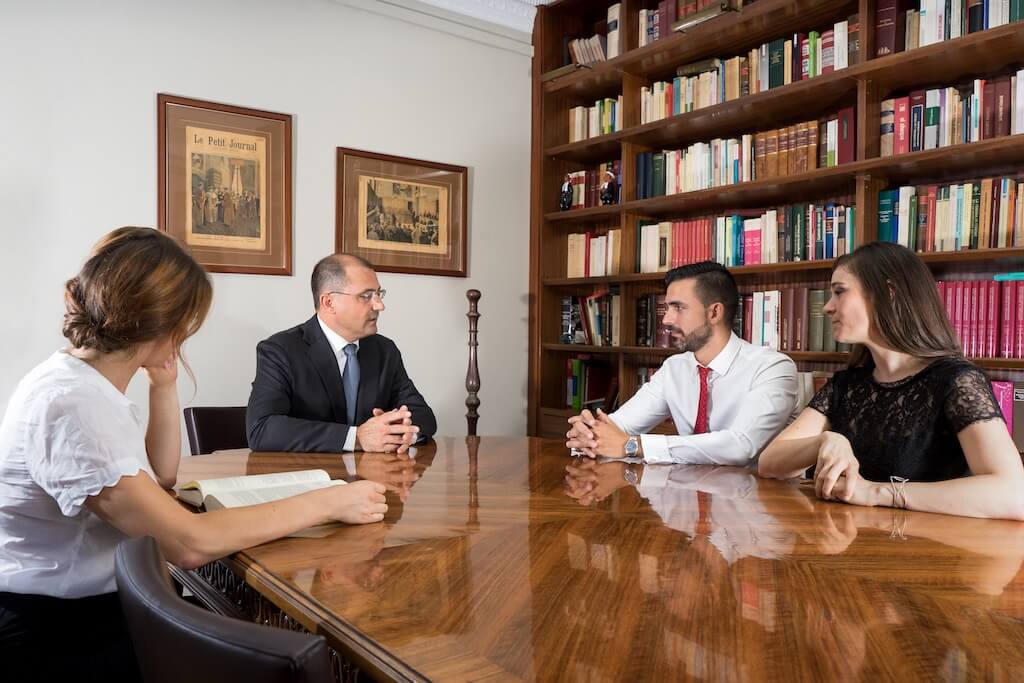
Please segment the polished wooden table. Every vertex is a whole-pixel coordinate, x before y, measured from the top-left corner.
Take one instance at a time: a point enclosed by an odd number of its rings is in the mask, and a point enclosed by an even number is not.
[[[338,528],[324,538],[288,538],[246,550],[198,572],[256,620],[323,634],[343,661],[337,673],[347,679],[604,681],[665,680],[1020,680],[1024,669],[1024,524],[855,507],[816,500],[808,484],[762,480],[747,470],[717,467],[627,465],[570,458],[561,442],[521,438],[442,438],[418,450],[414,461],[381,455],[360,455],[356,473],[388,484],[390,509],[384,524]],[[322,467],[336,477],[352,477],[339,456],[240,452],[183,459],[179,480]]]

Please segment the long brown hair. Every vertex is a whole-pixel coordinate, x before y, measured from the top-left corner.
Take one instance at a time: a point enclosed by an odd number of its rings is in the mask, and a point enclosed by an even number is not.
[[[80,272],[66,283],[63,334],[75,347],[109,353],[132,348],[139,344],[170,336],[177,352],[185,340],[199,329],[208,313],[212,299],[212,288],[207,273],[177,242],[166,234],[150,228],[122,227],[107,234],[95,245]]]
[[[862,245],[851,254],[841,256],[836,262],[833,271],[845,267],[860,283],[868,304],[870,322],[885,345],[895,350],[921,358],[937,358],[963,355],[960,344],[949,321],[932,275],[925,263],[909,249],[891,242],[878,241]],[[850,367],[874,365],[870,352],[863,344],[855,344],[849,362]]]

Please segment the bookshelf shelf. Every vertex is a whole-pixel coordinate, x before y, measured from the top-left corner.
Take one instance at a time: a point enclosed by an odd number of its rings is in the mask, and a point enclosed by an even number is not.
[[[857,66],[706,107],[697,109],[621,131],[623,141],[637,145],[655,148],[684,145],[728,135],[752,132],[802,118],[808,118],[808,106],[803,98],[813,98],[813,108],[823,112],[837,110],[843,101],[855,98],[857,90],[857,81],[853,73]]]
[[[880,103],[916,90],[963,84],[974,78],[992,79],[1024,65],[1024,23],[1011,24],[883,57],[874,57],[877,0],[746,0],[742,8],[638,48],[638,11],[655,7],[653,0],[620,0],[621,56],[543,82],[543,72],[560,66],[564,37],[591,36],[615,0],[559,0],[538,8],[534,34],[533,140],[532,151],[529,433],[560,436],[572,411],[565,407],[566,359],[583,352],[617,372],[620,400],[627,400],[638,388],[637,367],[655,367],[677,350],[636,346],[637,302],[663,285],[664,273],[626,273],[594,278],[565,278],[568,234],[585,230],[601,235],[606,229],[620,229],[622,268],[633,271],[640,224],[655,220],[684,220],[849,197],[856,210],[854,233],[857,245],[876,239],[880,191],[904,185],[938,184],[1020,173],[1024,165],[1024,133],[885,158],[879,156]],[[765,131],[828,115],[855,105],[855,160],[844,165],[666,196],[637,200],[637,154]],[[674,77],[678,66],[713,57],[727,59],[792,34],[821,30],[854,14],[859,16],[860,60],[844,69],[640,126],[641,88]],[[553,343],[561,334],[562,297],[588,294],[618,285],[621,346],[593,346]],[[620,159],[622,193],[618,205],[556,212],[558,190],[566,173]],[[987,279],[1000,272],[1024,269],[1024,247],[919,254],[939,279]],[[831,259],[731,267],[743,293],[796,286],[823,287],[835,262]],[[622,94],[622,131],[567,144],[569,108]],[[801,370],[840,369],[848,359],[847,353],[789,352]],[[1024,359],[974,358],[974,363],[997,376],[1024,379]]]
[[[746,208],[758,208],[787,203],[795,196],[817,198],[835,194],[852,194],[857,173],[869,166],[871,162],[854,162],[834,167],[815,170],[803,173],[727,185],[702,190],[627,202],[621,205],[622,211],[649,217],[679,217],[723,210]]]
[[[565,223],[569,224],[573,223],[590,222],[618,217],[621,212],[622,204],[617,205],[599,206],[581,209],[573,209],[565,211],[553,212],[548,213],[544,215],[545,220],[555,223]]]

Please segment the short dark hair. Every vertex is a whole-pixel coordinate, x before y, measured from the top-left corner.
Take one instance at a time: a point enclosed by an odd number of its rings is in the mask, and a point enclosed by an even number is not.
[[[727,268],[717,262],[709,261],[705,261],[672,268],[667,272],[665,278],[666,287],[674,282],[687,279],[696,279],[695,291],[702,304],[706,307],[717,302],[722,304],[725,310],[725,321],[730,328],[733,324],[738,306],[739,292],[734,278]]]
[[[314,267],[311,278],[311,288],[314,301],[314,308],[318,310],[320,295],[330,287],[343,287],[347,284],[346,267],[354,265],[364,267],[370,270],[374,270],[373,265],[365,259],[355,255],[343,253],[337,253],[324,257]]]

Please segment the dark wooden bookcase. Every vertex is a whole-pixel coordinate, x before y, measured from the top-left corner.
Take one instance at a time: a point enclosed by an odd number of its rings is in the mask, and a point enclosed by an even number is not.
[[[856,208],[855,240],[859,245],[877,238],[878,192],[897,185],[952,182],[1024,171],[1024,134],[889,157],[880,157],[879,120],[881,100],[908,89],[943,86],[1024,66],[1024,21],[884,57],[874,59],[875,0],[760,0],[701,25],[638,48],[638,10],[658,6],[649,0],[621,0],[622,55],[547,81],[542,75],[562,66],[563,36],[588,37],[603,19],[613,0],[563,0],[538,8],[534,30],[530,269],[529,434],[559,437],[566,431],[565,360],[580,352],[607,359],[618,371],[620,402],[637,390],[636,367],[658,365],[673,351],[635,346],[635,301],[640,295],[662,290],[663,274],[632,273],[638,222],[649,219],[678,219],[844,196],[853,197]],[[853,105],[856,109],[856,159],[851,163],[799,174],[643,200],[635,198],[636,155],[646,151],[677,148],[696,142],[788,125]],[[843,70],[640,126],[640,90],[656,80],[671,79],[677,66],[709,57],[730,57],[786,35],[820,29],[857,12],[860,18],[860,62]],[[620,347],[559,344],[562,296],[587,294],[617,284],[622,295]],[[623,274],[597,278],[566,278],[567,235],[583,225],[599,230],[622,228]],[[622,192],[619,205],[558,211],[558,192],[565,173],[621,158]],[[1024,248],[922,254],[937,277],[981,276],[1024,268]],[[799,284],[826,287],[832,260],[736,267],[731,269],[743,292]],[[568,109],[623,94],[623,130],[607,135],[568,144]],[[845,353],[790,352],[800,370],[836,370],[846,361]],[[993,379],[1024,380],[1024,359],[975,358]]]

